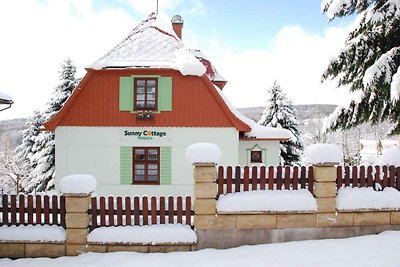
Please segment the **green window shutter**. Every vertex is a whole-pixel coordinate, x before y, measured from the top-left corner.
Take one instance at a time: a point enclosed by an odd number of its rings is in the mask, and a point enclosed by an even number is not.
[[[160,184],[163,185],[171,185],[172,181],[172,154],[171,147],[160,147]]]
[[[132,183],[132,147],[123,146],[121,147],[120,148],[120,183],[124,185],[131,185]]]
[[[158,82],[158,110],[161,111],[172,111],[172,77],[159,77]]]
[[[119,110],[122,111],[129,111],[133,110],[133,93],[134,87],[133,82],[134,84],[134,79],[131,77],[120,77],[119,99]]]

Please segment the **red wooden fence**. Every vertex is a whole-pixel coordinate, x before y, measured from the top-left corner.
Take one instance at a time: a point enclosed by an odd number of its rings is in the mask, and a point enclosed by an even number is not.
[[[225,168],[221,165],[218,169],[218,176],[217,180],[218,188],[218,195],[235,192],[239,192],[259,190],[296,190],[301,188],[303,189],[307,188],[312,194],[313,190],[313,171],[312,167],[298,166],[291,167],[289,166],[281,167],[283,166],[272,167],[274,166],[264,167],[265,166],[259,167],[254,166],[250,168],[247,166],[243,167],[237,166],[234,168],[230,166]]]
[[[1,205],[0,210],[1,214],[0,219],[0,226],[5,225],[57,225],[65,227],[65,197],[53,195],[51,197],[47,195],[43,196],[39,195],[34,196],[32,195],[1,195]]]
[[[347,166],[343,167],[338,165],[337,170],[337,188],[346,187],[372,187],[378,184],[383,188],[388,187],[393,187],[400,191],[400,167],[388,166]]]
[[[192,216],[194,215],[194,211],[192,210],[191,197],[187,196],[185,199],[180,196],[175,198],[171,196],[167,198],[165,197],[147,197],[145,196],[141,198],[137,197],[124,197],[126,198],[109,196],[108,198],[102,197],[98,198],[94,197],[91,200],[91,207],[89,211],[92,217],[91,221],[90,230],[103,226],[143,225],[163,224],[174,223],[181,223],[192,226]]]

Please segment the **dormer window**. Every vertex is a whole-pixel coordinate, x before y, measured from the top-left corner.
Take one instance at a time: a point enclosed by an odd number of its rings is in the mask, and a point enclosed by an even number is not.
[[[135,78],[134,89],[134,97],[135,109],[138,110],[157,110],[158,102],[157,104],[158,83],[158,79],[154,78]]]

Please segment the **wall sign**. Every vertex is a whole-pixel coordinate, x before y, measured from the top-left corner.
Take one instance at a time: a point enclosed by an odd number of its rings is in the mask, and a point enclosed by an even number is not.
[[[167,133],[163,131],[152,131],[148,130],[138,131],[131,131],[125,130],[123,135],[126,136],[130,136],[137,137],[138,140],[152,140],[155,138],[162,138],[167,136]]]

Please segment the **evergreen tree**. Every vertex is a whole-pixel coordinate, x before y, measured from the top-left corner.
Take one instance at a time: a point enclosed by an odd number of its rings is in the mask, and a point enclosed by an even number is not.
[[[288,129],[292,134],[289,140],[281,144],[281,153],[282,163],[286,165],[293,165],[299,163],[304,147],[303,143],[300,139],[300,133],[298,129],[299,123],[294,111],[293,105],[291,101],[282,90],[277,81],[275,81],[272,87],[268,91],[270,97],[267,102],[266,108],[263,112],[258,124],[271,127]]]
[[[399,99],[400,89],[400,1],[384,0],[359,0],[355,1],[345,0],[323,0],[321,7],[331,21],[337,17],[342,17],[359,13],[354,29],[349,34],[343,48],[337,57],[331,61],[323,75],[322,80],[338,78],[338,86],[348,85],[351,91],[357,91],[361,93],[358,99],[352,101],[348,107],[337,109],[326,126],[327,130],[346,129],[369,121],[375,124],[387,120],[393,122],[394,126],[389,134],[400,134],[400,103]]]
[[[21,167],[21,171],[22,187],[25,188],[28,182],[33,179],[32,171],[37,166],[33,164],[32,156],[37,152],[35,142],[35,138],[39,135],[41,127],[43,126],[44,120],[42,114],[38,111],[34,111],[34,114],[27,120],[25,129],[21,131],[22,139],[22,143],[16,148],[15,153],[14,161]]]
[[[35,191],[40,192],[54,189],[55,175],[55,134],[52,132],[40,132],[34,139],[36,151],[32,157],[31,163],[34,168],[33,173],[33,178],[27,186],[26,190],[29,192]],[[57,114],[72,93],[79,81],[75,78],[76,72],[76,67],[69,58],[61,64],[60,76],[60,83],[55,89],[52,97],[47,109],[43,115],[46,122],[56,114]]]

